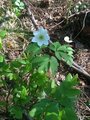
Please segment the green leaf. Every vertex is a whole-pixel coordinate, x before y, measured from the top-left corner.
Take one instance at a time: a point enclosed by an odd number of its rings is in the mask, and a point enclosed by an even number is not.
[[[16,0],[15,5],[19,7],[20,6],[20,2]]]
[[[50,60],[50,69],[52,74],[55,74],[57,72],[59,64],[58,63],[57,59],[56,58],[52,56]]]
[[[30,110],[29,115],[32,117],[37,117],[35,118],[39,117],[39,118],[43,115],[45,111],[47,106],[50,104],[50,100],[46,99],[43,99],[41,100],[33,106],[32,110]],[[32,113],[33,113],[33,114],[32,115]]]
[[[22,2],[20,2],[20,6],[19,7],[21,10],[24,9],[24,3]]]
[[[37,66],[40,68],[37,70],[42,71],[43,71],[47,72],[49,69],[52,74],[55,74],[58,69],[58,64],[59,66],[57,59],[56,58],[52,56],[51,58],[47,55],[42,55],[44,56],[39,56],[34,58],[33,61],[32,61],[35,67]]]
[[[55,80],[52,80],[51,83],[51,87],[52,89],[56,88],[56,85]]]
[[[48,55],[45,55],[41,56],[36,56],[32,62],[34,64],[38,64],[36,65],[41,64],[44,62],[49,60],[49,56]]]
[[[22,75],[26,74],[30,72],[31,72],[32,68],[32,64],[29,62],[30,63],[26,63],[26,64],[22,66],[21,71]]]
[[[25,86],[20,87],[22,88],[16,89],[18,88],[15,89],[16,97],[21,99],[24,100],[27,98],[28,94],[28,92]]]
[[[65,80],[67,82],[69,82],[69,84],[71,87],[74,86],[78,85],[79,81],[78,79],[78,75],[77,74],[73,76],[69,73],[66,77]]]
[[[13,117],[17,119],[22,119],[22,115],[23,111],[20,107],[16,106],[11,106],[9,110],[11,115],[15,116]]]
[[[42,86],[43,87],[44,86],[46,81],[47,81],[47,79],[46,75],[38,72],[37,72],[33,74],[32,73],[31,80],[31,81],[35,82],[35,84],[39,85],[37,86]]]
[[[53,113],[51,114],[56,113],[58,116],[59,110],[59,105],[56,101],[52,102],[54,101],[50,101],[50,102],[46,108],[46,112],[45,110],[46,114],[48,114]]]
[[[57,114],[54,112],[48,113],[50,112],[48,112],[45,117],[45,120],[60,120],[58,118],[58,114]]]
[[[60,92],[65,96],[70,97],[75,97],[75,96],[80,94],[80,91],[77,89],[73,87],[76,87],[74,86],[78,84],[77,80],[77,76],[72,77],[70,74],[69,74],[61,84],[60,88]]]
[[[34,117],[37,110],[38,109],[34,108],[29,112],[30,117]]]
[[[74,110],[75,109],[69,108],[64,108],[62,118],[62,120],[78,120],[78,119]]]
[[[0,36],[2,39],[5,38],[7,32],[5,31],[7,30],[0,30]]]
[[[12,69],[13,67],[17,68],[21,67],[21,63],[17,60],[13,60],[15,61],[11,61],[11,65]]]
[[[13,10],[15,12],[16,16],[20,16],[21,12],[20,14],[20,9],[19,9],[16,7],[14,7]]]
[[[65,107],[67,107],[74,108],[75,106],[75,98],[70,96],[68,98],[65,94],[65,97],[64,94],[62,94],[60,100],[60,104]]]
[[[66,76],[65,81],[70,82],[72,79],[73,78],[71,74],[70,73]]]
[[[67,52],[67,47],[64,45],[60,46],[57,50],[58,51],[62,51]]]
[[[35,57],[33,61],[32,62],[35,67],[37,66],[39,71],[43,71],[47,72],[49,69],[49,65],[50,57],[48,55],[45,55],[41,56]]]
[[[60,85],[61,86],[57,86],[57,87],[53,93],[53,96],[58,100],[60,100],[60,102],[63,106],[67,106],[68,104],[69,107],[73,105],[73,103],[77,97],[77,95],[80,95],[80,90],[79,90],[74,86],[78,85],[79,82],[78,81],[77,76],[72,76],[69,74],[65,79]]]
[[[59,107],[58,103],[52,101],[48,99],[43,99],[38,102],[40,103],[36,103],[38,104],[34,105],[33,109],[29,112],[29,115],[32,117],[36,117],[37,119],[37,116],[40,120],[41,116],[43,116],[45,113],[45,118],[43,119],[48,120],[50,119],[48,118],[52,118],[49,120],[58,120]],[[55,118],[57,119],[54,119]]]
[[[0,49],[2,49],[2,40],[0,36]]]
[[[58,42],[55,42],[51,44],[49,48],[54,51],[58,51],[56,50],[62,45]]]
[[[21,95],[21,99],[26,99],[26,98],[28,94],[28,92],[25,86],[22,86]]]
[[[62,55],[61,57],[60,52],[55,52],[55,56],[60,60],[62,60]]]
[[[3,62],[4,59],[2,55],[0,55],[0,62]]]
[[[63,59],[66,63],[67,61],[67,65],[68,63],[71,67],[73,60],[73,52],[74,50],[68,45],[62,45],[58,42],[53,43],[52,46],[51,44],[49,48],[53,51],[55,52],[55,57],[56,55],[57,59],[62,60]]]
[[[26,52],[27,54],[27,52],[32,54],[30,55],[35,55],[41,52],[41,48],[36,44],[30,43],[27,47]]]
[[[59,114],[59,120],[62,120],[63,114],[63,110],[61,111],[60,109]]]
[[[7,78],[8,76],[10,80],[12,80],[14,76],[13,73],[8,73]]]
[[[22,59],[17,59],[17,61],[21,64],[26,65],[27,64],[26,60]]]
[[[60,53],[60,58],[61,56],[64,60],[65,62],[66,60],[67,64],[69,64],[71,67],[73,60],[73,56],[68,55],[67,53],[61,52]]]

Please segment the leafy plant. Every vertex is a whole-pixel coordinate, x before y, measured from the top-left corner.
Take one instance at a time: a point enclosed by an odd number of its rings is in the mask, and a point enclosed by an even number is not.
[[[68,63],[70,65],[72,65],[73,59],[73,49],[67,45],[62,45],[58,42],[54,42],[56,43],[51,44],[49,48],[53,51],[55,52],[55,57],[56,55],[57,59],[61,60],[64,59],[64,61]]]
[[[47,88],[45,89],[46,97],[42,99],[41,99],[35,104],[30,112],[29,111],[30,116],[35,117],[36,119],[36,120],[40,119],[39,120],[45,119],[43,120],[67,120],[65,119],[77,120],[77,117],[75,113],[75,103],[76,95],[80,94],[80,91],[74,88],[74,86],[76,86],[78,82],[77,80],[77,76],[72,77],[71,74],[68,74],[68,75],[64,81],[60,86],[57,86],[54,81],[53,87],[52,84],[53,81],[51,81],[49,88]]]
[[[24,10],[24,3],[19,0],[15,0],[15,4],[18,8],[22,10],[23,8]]]
[[[90,4],[86,2],[82,1],[78,1],[77,3],[72,5],[73,6],[69,9],[69,13],[71,16],[71,14],[79,12],[84,10],[90,8]]]
[[[32,42],[37,42],[35,43],[30,43],[27,47],[25,51],[20,58],[18,58],[9,62],[7,62],[6,58],[1,53],[0,58],[0,86],[2,86],[5,90],[6,91],[3,96],[6,98],[4,105],[0,102],[5,109],[6,109],[6,113],[8,113],[8,117],[11,118],[19,120],[23,119],[23,115],[25,111],[34,119],[37,120],[64,120],[68,119],[77,120],[77,117],[75,113],[75,102],[77,95],[79,95],[80,91],[74,87],[78,84],[78,76],[73,76],[70,74],[68,74],[63,82],[58,85],[57,84],[54,79],[57,71],[58,71],[59,63],[58,61],[64,60],[66,62],[70,65],[72,65],[73,57],[73,49],[67,45],[62,45],[58,42],[56,42],[49,44],[50,40],[50,38],[47,32],[48,31],[43,28],[39,29],[39,36],[37,31],[36,31]],[[2,50],[2,44],[0,41],[1,48]],[[2,37],[5,36],[5,32],[3,36],[1,33]],[[36,38],[38,38],[38,42],[37,40]]]
[[[18,17],[21,13],[21,9],[22,11],[25,7],[24,3],[20,0],[12,0],[13,6],[13,10]]]
[[[0,30],[0,38],[3,38],[1,39],[5,38],[7,32],[5,31],[7,30]]]

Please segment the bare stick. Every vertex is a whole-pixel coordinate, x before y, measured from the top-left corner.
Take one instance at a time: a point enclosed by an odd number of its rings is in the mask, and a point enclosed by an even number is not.
[[[80,66],[75,62],[73,62],[72,68],[74,69],[85,76],[86,77],[90,79],[90,74],[89,74]]]
[[[81,29],[77,35],[75,36],[73,40],[77,38],[80,33],[82,32],[85,27],[85,23],[88,12],[88,10],[85,14],[83,21],[83,25]]]
[[[35,28],[38,29],[39,26],[38,25],[32,12],[31,11],[31,6],[28,0],[23,0],[27,8],[28,13],[31,20]]]
[[[72,66],[71,67],[76,71],[79,73],[80,73],[86,77],[86,78],[90,79],[90,74],[84,70],[84,69],[75,62],[73,60]],[[64,60],[63,58],[62,61],[67,64]]]

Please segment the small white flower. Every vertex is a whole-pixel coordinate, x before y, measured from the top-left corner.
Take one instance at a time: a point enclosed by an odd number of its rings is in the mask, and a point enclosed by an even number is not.
[[[83,3],[80,1],[77,3],[80,5]]]
[[[40,27],[37,31],[33,32],[34,36],[32,39],[32,42],[36,42],[39,46],[46,45],[48,45],[50,40],[50,36],[48,35],[48,31],[42,27]]]
[[[64,41],[68,43],[72,43],[73,41],[69,39],[69,37],[67,35],[65,38],[64,36]]]

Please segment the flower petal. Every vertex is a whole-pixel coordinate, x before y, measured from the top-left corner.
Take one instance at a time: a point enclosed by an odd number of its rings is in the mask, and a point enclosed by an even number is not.
[[[39,46],[46,45],[48,45],[50,40],[50,36],[48,35],[48,31],[42,27],[40,27],[37,31],[33,32],[34,36],[32,40],[32,42],[36,42]]]
[[[48,34],[47,30],[42,27],[40,27],[39,30],[40,33],[43,34]]]
[[[46,40],[50,40],[50,36],[47,34],[45,37]]]
[[[40,45],[40,48],[43,44],[43,42],[39,41],[37,43],[39,47]]]
[[[36,37],[33,37],[32,40],[32,42],[37,42],[37,41]]]
[[[42,44],[47,45],[50,43],[48,41],[43,41],[45,42]]]
[[[38,35],[39,32],[38,31],[34,31],[33,34],[34,36]]]

